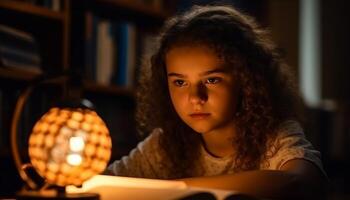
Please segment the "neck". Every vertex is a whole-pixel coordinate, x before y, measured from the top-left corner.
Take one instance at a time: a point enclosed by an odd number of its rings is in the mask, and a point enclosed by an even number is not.
[[[207,151],[211,154],[216,157],[224,157],[233,155],[235,151],[233,145],[233,139],[235,138],[236,132],[236,128],[233,122],[232,124],[221,129],[216,129],[207,133],[203,133],[201,134],[203,139],[204,145]]]

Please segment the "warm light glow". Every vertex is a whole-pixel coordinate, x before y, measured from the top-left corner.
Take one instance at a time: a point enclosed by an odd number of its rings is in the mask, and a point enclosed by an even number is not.
[[[79,127],[79,122],[74,120],[75,119],[72,119],[67,122],[68,126],[74,129],[78,129]]]
[[[90,156],[94,155],[94,154],[96,150],[95,149],[95,145],[89,144],[87,146],[86,144],[85,153]]]
[[[72,119],[74,119],[76,121],[81,121],[83,118],[83,114],[79,112],[74,112],[72,115]]]
[[[70,145],[70,150],[74,152],[79,152],[83,150],[85,145],[84,139],[83,138],[78,136],[79,137],[71,137],[69,141]]]
[[[45,138],[45,145],[48,147],[52,147],[53,146],[55,141],[54,142],[54,137],[51,135],[47,135]]]
[[[93,111],[89,109],[74,108],[51,108],[35,125],[29,139],[29,156],[32,164],[38,173],[45,178],[48,183],[55,184],[60,186],[73,185],[80,185],[86,180],[90,178],[94,175],[102,172],[106,167],[111,155],[111,139],[107,127],[101,118]]]
[[[81,164],[82,162],[82,157],[78,154],[70,154],[67,156],[67,160],[68,164],[75,166],[77,166]]]

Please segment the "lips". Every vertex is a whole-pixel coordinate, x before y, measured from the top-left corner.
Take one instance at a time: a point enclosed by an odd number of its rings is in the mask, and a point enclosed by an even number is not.
[[[210,116],[212,114],[208,113],[193,113],[189,115],[191,118],[198,119],[204,119]]]

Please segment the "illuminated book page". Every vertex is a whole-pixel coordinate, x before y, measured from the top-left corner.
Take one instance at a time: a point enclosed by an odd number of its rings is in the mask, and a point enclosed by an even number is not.
[[[79,188],[72,186],[68,186],[65,190],[69,193],[77,193],[88,192],[97,193],[101,196],[101,200],[128,199],[148,200],[149,199],[158,200],[184,199],[188,200],[192,199],[215,200],[217,199],[222,200],[236,193],[231,191],[207,188],[193,187],[189,187],[182,181],[136,178],[113,176],[97,175],[83,183],[83,187]]]

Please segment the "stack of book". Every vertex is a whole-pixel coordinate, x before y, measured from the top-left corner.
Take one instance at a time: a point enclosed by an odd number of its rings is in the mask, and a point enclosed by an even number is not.
[[[34,73],[41,73],[41,58],[39,53],[39,49],[34,37],[31,34],[0,24],[0,66],[3,67],[20,70],[26,71]]]

